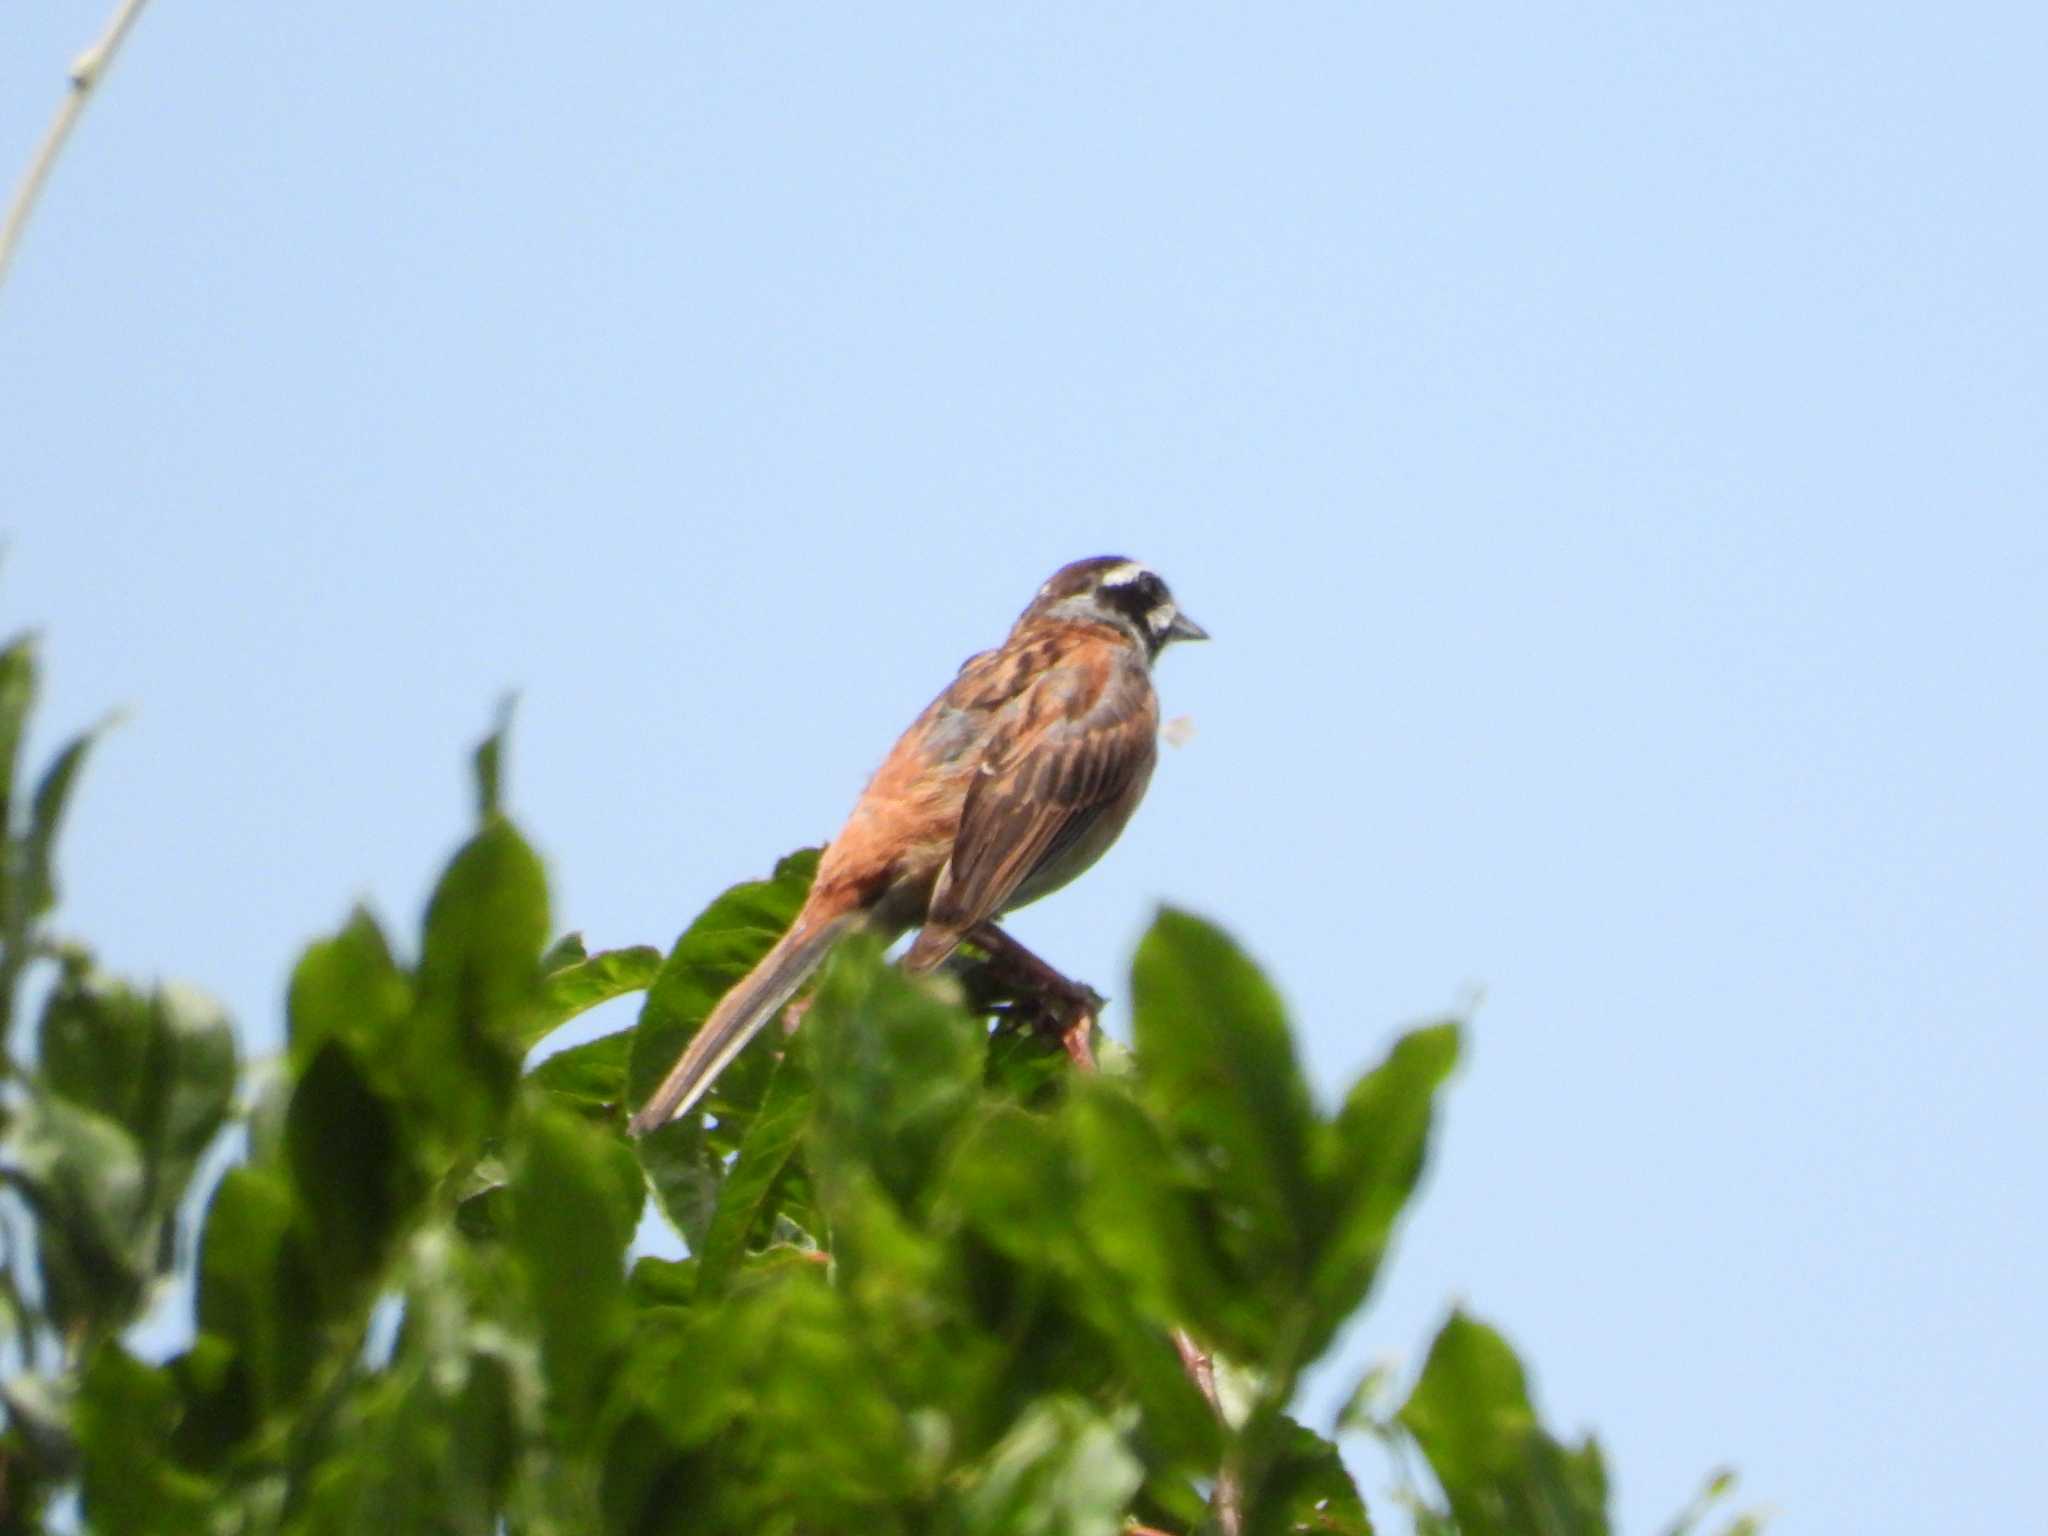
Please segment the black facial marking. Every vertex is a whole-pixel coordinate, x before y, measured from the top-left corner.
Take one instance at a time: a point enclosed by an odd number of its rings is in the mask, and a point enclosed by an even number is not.
[[[1142,633],[1148,633],[1148,616],[1162,604],[1171,601],[1167,588],[1157,575],[1147,570],[1131,581],[1101,585],[1097,591],[1104,604],[1126,618]]]

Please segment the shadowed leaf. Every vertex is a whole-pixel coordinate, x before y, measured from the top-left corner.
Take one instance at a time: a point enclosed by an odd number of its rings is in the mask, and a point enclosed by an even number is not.
[[[750,1123],[736,1161],[725,1178],[702,1246],[699,1282],[705,1296],[715,1296],[729,1285],[745,1256],[752,1236],[764,1229],[773,1211],[772,1198],[800,1144],[812,1104],[812,1085],[807,1068],[793,1053],[785,1053],[771,1078],[760,1107]]]
[[[1308,1428],[1284,1416],[1279,1418],[1255,1486],[1248,1492],[1246,1536],[1292,1536],[1296,1533],[1316,1533],[1320,1536],[1372,1536],[1373,1528],[1354,1482],[1335,1446]]]
[[[262,1416],[293,1400],[303,1387],[321,1351],[321,1300],[315,1253],[307,1249],[291,1184],[271,1170],[243,1167],[226,1173],[209,1206],[201,1245],[197,1319],[200,1330],[233,1346],[244,1407],[220,1433],[233,1440],[248,1432]]]
[[[624,1251],[638,1220],[645,1193],[639,1166],[628,1146],[562,1113],[537,1106],[525,1119],[522,1154],[510,1180],[512,1242],[524,1260],[547,1367],[551,1408],[575,1439],[590,1433],[601,1388],[625,1331],[626,1315]]]
[[[980,1023],[882,962],[879,944],[858,935],[842,944],[827,966],[802,1033],[816,1066],[818,1165],[867,1166],[898,1201],[912,1200],[934,1173],[940,1151],[980,1098],[987,1036]]]
[[[83,1510],[89,1530],[119,1536],[200,1536],[215,1529],[213,1522],[222,1511],[218,1484],[178,1468],[163,1453],[182,1408],[178,1394],[167,1373],[142,1365],[117,1344],[109,1343],[96,1352],[84,1374],[77,1416],[79,1442],[84,1455]]]
[[[424,1181],[400,1115],[373,1090],[349,1050],[335,1039],[319,1049],[294,1089],[286,1115],[285,1144],[299,1209],[320,1262],[318,1274],[324,1307],[330,1314],[351,1313],[366,1300],[365,1288],[384,1267],[400,1230],[424,1191]]]

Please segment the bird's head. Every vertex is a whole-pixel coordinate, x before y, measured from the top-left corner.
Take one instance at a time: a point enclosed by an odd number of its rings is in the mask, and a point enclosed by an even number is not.
[[[1020,619],[1020,623],[1045,618],[1065,618],[1112,624],[1127,630],[1145,647],[1148,658],[1155,658],[1166,645],[1177,640],[1209,639],[1208,632],[1182,612],[1163,579],[1143,563],[1120,556],[1101,556],[1075,561],[1059,569],[1040,589]]]

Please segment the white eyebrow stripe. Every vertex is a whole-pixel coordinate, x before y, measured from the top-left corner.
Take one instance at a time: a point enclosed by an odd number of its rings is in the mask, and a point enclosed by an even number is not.
[[[1148,567],[1137,561],[1127,561],[1104,572],[1099,579],[1099,584],[1105,586],[1119,586],[1135,583],[1151,573]]]

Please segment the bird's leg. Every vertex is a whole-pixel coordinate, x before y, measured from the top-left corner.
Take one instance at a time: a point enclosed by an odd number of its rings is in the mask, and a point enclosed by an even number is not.
[[[1035,1022],[1042,1032],[1055,1035],[1070,1058],[1083,1070],[1094,1070],[1091,1033],[1104,1001],[1091,987],[1068,978],[992,922],[986,922],[969,931],[964,938],[987,956],[986,966],[992,981],[1027,1002],[1036,1004],[1043,1010]]]

